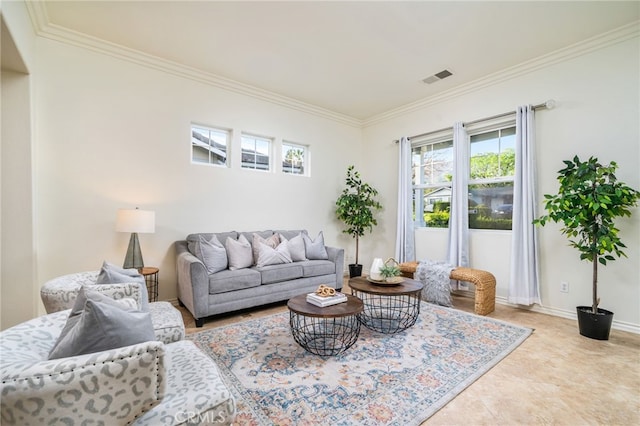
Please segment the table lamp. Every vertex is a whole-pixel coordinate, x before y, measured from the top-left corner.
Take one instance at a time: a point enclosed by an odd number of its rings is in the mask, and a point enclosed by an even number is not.
[[[155,211],[141,210],[137,208],[135,209],[119,209],[117,213],[116,224],[116,232],[130,232],[131,235],[123,267],[140,269],[144,267],[143,259],[137,233],[155,233]]]

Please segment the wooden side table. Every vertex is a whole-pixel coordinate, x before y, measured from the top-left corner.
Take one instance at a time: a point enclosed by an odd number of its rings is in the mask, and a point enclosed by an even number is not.
[[[139,272],[144,276],[148,292],[149,300],[151,302],[157,301],[158,297],[158,278],[159,268],[155,267],[144,267],[139,269]]]

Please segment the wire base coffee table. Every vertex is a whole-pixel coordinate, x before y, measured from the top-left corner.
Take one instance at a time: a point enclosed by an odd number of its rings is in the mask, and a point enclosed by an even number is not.
[[[353,295],[358,297],[363,301],[364,309],[357,317],[363,325],[372,330],[387,334],[393,334],[407,329],[415,324],[420,312],[420,294],[424,284],[412,279],[404,278],[403,282],[395,285],[375,284],[362,277],[357,277],[349,279],[349,286]]]
[[[309,352],[321,356],[335,356],[347,350],[357,341],[360,331],[360,324],[356,315],[363,311],[363,302],[355,296],[347,295],[347,302],[325,307],[319,307],[307,302],[305,294],[290,299],[287,304],[290,312],[290,326],[294,340],[303,348]]]

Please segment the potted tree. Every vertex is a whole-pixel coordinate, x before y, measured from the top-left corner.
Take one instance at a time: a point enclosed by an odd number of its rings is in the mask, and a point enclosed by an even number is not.
[[[625,246],[618,235],[619,231],[615,226],[615,220],[620,217],[631,215],[630,208],[637,206],[640,192],[617,180],[615,173],[618,166],[613,160],[609,165],[601,165],[594,156],[583,162],[576,155],[572,161],[564,161],[566,167],[558,171],[559,191],[554,195],[545,195],[545,208],[548,212],[533,222],[543,226],[549,221],[562,223],[561,233],[568,236],[570,244],[580,252],[580,259],[592,262],[592,306],[577,306],[577,312],[580,335],[600,340],[608,340],[613,316],[612,312],[598,307],[600,302],[598,295],[598,264],[605,265],[609,262],[626,255],[623,250]]]
[[[336,216],[347,226],[342,232],[350,235],[354,238],[356,243],[355,256],[355,263],[349,265],[350,277],[360,276],[362,272],[362,266],[359,262],[359,237],[363,236],[366,230],[372,232],[373,226],[377,225],[377,221],[374,216],[375,210],[380,210],[383,206],[374,198],[378,195],[378,191],[367,183],[362,182],[360,174],[352,164],[347,170],[346,187],[336,201]]]

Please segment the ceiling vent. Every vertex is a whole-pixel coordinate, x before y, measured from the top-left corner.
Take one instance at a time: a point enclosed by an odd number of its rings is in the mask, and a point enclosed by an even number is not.
[[[448,70],[444,70],[439,72],[422,80],[423,82],[427,84],[431,84],[453,75],[453,73]]]

